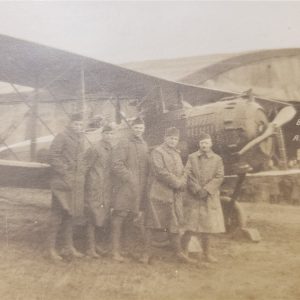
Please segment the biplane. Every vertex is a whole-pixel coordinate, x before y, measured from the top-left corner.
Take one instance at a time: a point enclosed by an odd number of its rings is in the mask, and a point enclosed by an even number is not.
[[[4,152],[13,152],[25,146],[30,154],[30,162],[0,159],[1,178],[0,185],[33,188],[48,188],[48,178],[49,166],[45,163],[36,162],[40,145],[46,145],[41,148],[46,148],[55,133],[39,113],[39,106],[48,101],[57,105],[68,115],[63,104],[69,101],[76,104],[76,109],[85,112],[90,99],[94,101],[109,101],[115,108],[117,122],[125,118],[122,113],[122,105],[125,100],[135,107],[136,113],[144,117],[146,125],[145,138],[151,147],[162,142],[165,128],[175,126],[180,129],[181,135],[180,149],[184,160],[197,148],[197,137],[201,131],[208,132],[212,136],[216,152],[224,158],[226,175],[246,174],[250,171],[260,172],[267,161],[275,157],[280,166],[284,166],[287,160],[284,145],[282,127],[295,117],[296,111],[292,105],[283,101],[268,99],[253,95],[251,91],[236,93],[171,81],[141,73],[119,66],[69,52],[3,35],[0,35],[0,81],[9,83],[19,100],[27,107],[31,117],[30,139],[12,147],[6,144],[7,134],[2,134],[0,154]],[[48,137],[38,136],[36,128],[38,124],[48,130]],[[18,86],[32,87],[32,92],[25,95],[19,90]],[[241,184],[235,188],[234,200]],[[47,101],[42,97],[47,93]],[[16,129],[17,124],[10,132]]]

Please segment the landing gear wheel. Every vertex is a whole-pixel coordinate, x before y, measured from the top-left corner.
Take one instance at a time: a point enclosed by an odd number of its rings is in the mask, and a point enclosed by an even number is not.
[[[226,232],[231,233],[235,232],[238,229],[245,228],[246,226],[246,221],[247,219],[243,210],[240,204],[241,203],[235,202],[233,206],[233,208],[229,200],[224,200],[226,201],[222,201],[222,205],[226,230]]]
[[[169,241],[169,237],[167,233],[168,232],[163,232],[159,231],[157,232],[153,232],[152,235],[152,239],[151,243],[154,247],[163,248],[169,246],[170,242]]]

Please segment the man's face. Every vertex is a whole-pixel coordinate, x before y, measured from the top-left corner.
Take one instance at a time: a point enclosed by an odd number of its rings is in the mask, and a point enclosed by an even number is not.
[[[106,142],[111,142],[112,140],[114,135],[113,131],[104,131],[102,134],[102,140]]]
[[[179,140],[179,137],[177,136],[166,136],[165,138],[165,142],[168,146],[172,148],[176,148],[178,144]]]
[[[199,147],[202,152],[209,152],[211,150],[212,144],[212,140],[210,139],[205,139],[200,141],[199,142]]]
[[[77,133],[79,133],[83,132],[83,121],[72,121],[70,124],[71,129]]]
[[[143,124],[134,124],[132,127],[132,131],[134,136],[140,138],[143,136],[145,129],[145,125]]]

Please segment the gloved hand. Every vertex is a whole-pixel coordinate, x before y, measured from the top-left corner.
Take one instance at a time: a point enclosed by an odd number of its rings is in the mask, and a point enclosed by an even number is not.
[[[207,198],[209,194],[208,193],[205,189],[200,189],[198,193],[199,198],[203,199]]]
[[[177,179],[176,182],[176,187],[175,189],[179,191],[184,191],[186,187],[186,180],[183,178],[179,178],[181,179]]]
[[[69,174],[65,174],[63,178],[63,182],[65,183],[67,189],[72,189],[74,185],[74,175],[72,174],[67,173]]]
[[[134,199],[138,197],[138,186],[136,182],[133,178],[130,178],[129,182],[128,182],[130,189],[132,193],[132,198]]]
[[[187,179],[183,178],[179,181],[181,182],[179,190],[182,191],[184,191],[186,188],[186,180]]]

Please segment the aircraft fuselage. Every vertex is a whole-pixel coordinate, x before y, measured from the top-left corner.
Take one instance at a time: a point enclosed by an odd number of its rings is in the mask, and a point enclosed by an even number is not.
[[[232,173],[230,166],[234,161],[233,154],[239,150],[250,141],[264,132],[269,122],[264,110],[258,103],[240,98],[232,100],[224,101],[215,103],[187,108],[178,109],[146,118],[146,126],[147,130],[145,135],[149,145],[153,146],[162,143],[165,129],[171,126],[177,127],[180,131],[181,135],[179,147],[181,151],[183,159],[186,160],[187,156],[198,149],[198,138],[201,131],[211,134],[214,146],[214,151],[223,157],[226,169],[230,173]],[[256,168],[272,154],[272,138],[269,138],[248,152],[243,158],[247,163]]]

